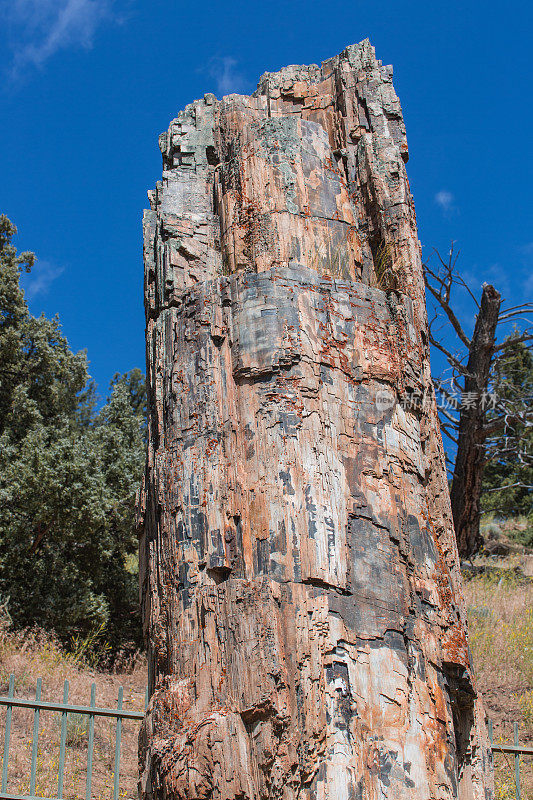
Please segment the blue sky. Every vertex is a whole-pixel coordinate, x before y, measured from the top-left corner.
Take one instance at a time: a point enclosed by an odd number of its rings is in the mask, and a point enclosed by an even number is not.
[[[411,156],[408,168],[425,255],[435,246],[445,252],[452,238],[461,250],[460,265],[476,291],[484,280],[495,283],[512,305],[530,298],[533,289],[532,148],[533,112],[531,54],[533,12],[527,3],[385,0],[379,2],[274,0],[267,3],[203,2],[191,3],[138,0],[0,0],[0,207],[19,227],[18,248],[35,250],[40,260],[25,285],[32,313],[59,314],[72,349],[88,348],[91,372],[103,394],[113,373],[144,365],[141,238],[141,211],[147,205],[146,192],[160,176],[161,161],[156,138],[183,105],[206,93],[252,92],[261,73],[292,63],[316,63],[339,52],[345,46],[369,36],[383,62],[394,64],[396,88],[404,110]]]

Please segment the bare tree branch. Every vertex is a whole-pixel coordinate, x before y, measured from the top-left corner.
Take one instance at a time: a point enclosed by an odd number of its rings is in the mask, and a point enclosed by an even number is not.
[[[449,253],[448,261],[446,263],[437,249],[433,250],[440,262],[444,270],[444,275],[442,276],[430,268],[427,262],[423,265],[424,271],[424,280],[427,288],[444,311],[454,330],[461,341],[468,349],[470,346],[470,341],[466,335],[458,319],[450,305],[450,301],[451,293],[454,282],[464,286],[473,298],[473,296],[469,288],[464,281],[455,274],[455,268],[460,251],[454,252],[454,245],[452,244]],[[431,277],[437,286],[433,286],[428,277]],[[480,305],[475,301],[478,306]]]
[[[480,304],[468,285],[460,275],[456,275],[456,280],[468,293],[475,304],[479,311],[480,307]]]
[[[434,385],[435,391],[442,394],[453,403],[456,409],[458,409],[460,405],[455,395],[447,390],[444,386],[442,382],[437,381]]]
[[[479,530],[480,504],[484,468],[487,463],[505,463],[529,466],[533,461],[533,456],[524,450],[523,444],[530,440],[523,435],[533,426],[533,406],[530,398],[523,396],[507,372],[505,359],[513,346],[522,345],[529,349],[533,336],[533,322],[526,316],[532,314],[533,303],[524,303],[503,309],[500,292],[485,282],[479,302],[464,279],[456,270],[458,256],[452,243],[447,259],[434,249],[438,265],[424,264],[424,280],[434,313],[428,329],[430,343],[447,360],[449,377],[434,380],[435,389],[446,401],[438,408],[441,433],[457,445],[451,490],[452,510],[459,551],[464,558],[475,552],[482,540]],[[478,311],[471,339],[467,334],[456,312],[452,298],[454,286],[465,290]],[[515,319],[522,321],[520,329],[497,345],[498,327]],[[439,320],[443,320],[452,328],[462,345],[458,352],[449,344]],[[531,489],[523,479],[512,486]],[[496,368],[501,362],[502,370]]]
[[[487,492],[493,492],[502,491],[513,488],[524,488],[529,490],[533,490],[533,485],[524,484],[520,482],[516,482],[516,483],[488,489],[484,490]]]
[[[453,417],[447,410],[443,408],[439,408],[439,414],[440,414],[446,418],[455,428],[457,428],[459,424],[459,420]]]
[[[445,312],[455,331],[462,343],[468,348],[470,345],[470,341],[464,332],[456,316],[449,305],[448,300],[438,291],[431,285],[427,279],[425,279],[425,285],[433,296],[441,306]],[[449,296],[449,291],[445,293]]]
[[[467,370],[456,357],[439,342],[435,339],[433,335],[429,331],[429,337],[430,343],[445,355],[449,363],[455,367],[460,373],[466,376],[469,374]]]
[[[508,339],[501,343],[501,344],[494,347],[494,353],[503,350],[510,346],[514,345],[518,343],[533,340],[533,335],[526,332],[518,337]]]
[[[441,420],[440,425],[441,429],[449,439],[451,439],[456,445],[458,442],[457,437],[453,435],[450,431],[450,426],[445,423],[444,424]],[[452,463],[451,460],[450,463]]]
[[[499,320],[501,321],[502,317],[508,315],[512,313],[528,313],[528,311],[533,310],[533,303],[529,302],[506,308],[502,308],[500,313]]]
[[[482,440],[488,439],[492,434],[502,429],[506,426],[507,422],[507,417],[508,416],[504,415],[484,426],[481,430],[478,437]]]

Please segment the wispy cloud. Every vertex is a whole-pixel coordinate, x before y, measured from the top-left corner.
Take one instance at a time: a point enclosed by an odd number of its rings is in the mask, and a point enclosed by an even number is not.
[[[238,68],[238,61],[230,56],[215,56],[209,60],[206,66],[202,71],[206,72],[211,78],[215,80],[216,88],[216,92],[219,97],[230,94],[248,93],[250,88],[249,83]]]
[[[52,283],[64,272],[64,268],[55,265],[48,261],[39,259],[35,264],[30,274],[22,277],[25,294],[30,300],[39,295],[46,295],[48,292]]]
[[[442,189],[435,194],[434,199],[435,202],[441,209],[445,214],[448,214],[455,210],[455,200],[454,196],[450,191]]]
[[[91,48],[98,28],[105,22],[117,19],[114,9],[115,0],[0,0],[0,21],[4,24],[12,54],[11,78],[18,79],[25,75],[28,69],[41,67],[60,50],[67,48]]]

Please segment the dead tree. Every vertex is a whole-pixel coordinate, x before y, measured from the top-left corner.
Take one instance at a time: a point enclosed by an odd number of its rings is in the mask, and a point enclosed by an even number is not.
[[[481,704],[474,687],[466,635],[465,611],[428,355],[424,285],[414,210],[406,176],[407,145],[400,105],[392,85],[392,70],[377,61],[367,40],[324,63],[264,74],[253,96],[232,95],[219,100],[209,94],[183,109],[160,139],[164,170],[145,215],[145,285],[149,434],[146,479],[141,501],[140,567],[143,613],[148,646],[151,699],[141,736],[142,794],[146,800],[371,800],[484,799],[490,795],[490,765]],[[432,396],[428,406],[414,408],[405,400],[414,393]]]
[[[492,285],[484,284],[479,302],[456,269],[458,254],[452,244],[447,262],[435,251],[440,266],[435,270],[428,263],[424,264],[425,286],[437,304],[437,310],[429,327],[430,343],[445,356],[451,369],[451,377],[436,379],[436,389],[449,401],[439,408],[442,432],[457,446],[450,493],[455,532],[460,555],[467,559],[478,551],[483,541],[480,531],[481,499],[484,468],[487,460],[504,443],[508,448],[510,434],[517,423],[530,424],[531,407],[526,406],[519,412],[516,407],[511,409],[505,398],[490,391],[494,364],[499,353],[517,343],[532,340],[531,326],[498,344],[497,337],[500,326],[530,312],[533,304],[527,303],[504,310],[500,294]],[[472,336],[468,337],[453,307],[452,291],[454,287],[461,287],[467,291],[477,308],[477,316]],[[434,323],[443,316],[447,320],[447,330],[452,330],[461,343],[458,353],[446,345],[442,332],[438,337],[434,332]]]

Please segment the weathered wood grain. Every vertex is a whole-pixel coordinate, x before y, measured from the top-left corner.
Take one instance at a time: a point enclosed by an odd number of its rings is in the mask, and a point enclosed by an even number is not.
[[[254,96],[206,97],[186,107],[160,138],[164,170],[145,216],[145,284],[149,410],[148,466],[140,504],[142,604],[149,651],[152,698],[141,736],[141,786],[144,798],[236,800],[386,800],[491,798],[490,757],[469,658],[465,618],[440,435],[430,379],[423,281],[414,209],[406,175],[407,146],[401,108],[393,87],[391,68],[381,66],[367,40],[319,66],[294,67],[263,75]]]

